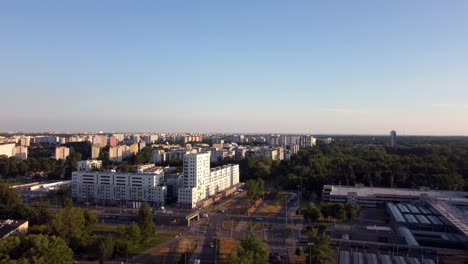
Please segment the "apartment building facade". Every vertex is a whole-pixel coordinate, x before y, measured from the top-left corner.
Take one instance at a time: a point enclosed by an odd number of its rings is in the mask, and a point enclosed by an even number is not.
[[[148,203],[152,205],[161,206],[165,204],[167,188],[162,183],[164,179],[164,173],[162,168],[157,167],[150,170],[137,173],[118,173],[110,171],[105,172],[89,171],[76,171],[72,173],[72,196],[76,201],[81,202],[98,203],[116,205],[124,205],[131,206],[135,202],[141,202]]]
[[[203,200],[208,198],[231,187],[239,183],[239,166],[230,164],[210,169],[210,159],[211,153],[195,153],[193,154],[188,154],[184,156],[182,181],[181,186],[178,191],[178,204],[184,207],[191,208],[201,207],[199,203]]]

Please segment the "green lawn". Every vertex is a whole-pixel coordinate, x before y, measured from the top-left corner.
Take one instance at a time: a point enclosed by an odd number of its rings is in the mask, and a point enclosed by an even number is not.
[[[129,253],[133,255],[137,255],[140,254],[148,249],[164,243],[174,238],[177,234],[177,232],[171,231],[158,231],[156,235],[149,239],[144,243],[140,244],[139,246],[132,249]]]
[[[256,232],[259,231],[263,231],[263,230],[267,229],[267,225],[263,223],[249,223],[246,229],[248,231]]]
[[[225,238],[221,238],[219,239],[218,240],[218,255],[220,263],[231,263],[231,260],[232,254],[238,247],[239,246],[239,242]]]

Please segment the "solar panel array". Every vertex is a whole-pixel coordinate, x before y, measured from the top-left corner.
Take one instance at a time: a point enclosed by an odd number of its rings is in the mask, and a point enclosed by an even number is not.
[[[398,204],[390,203],[385,204],[396,222],[403,223],[417,224],[428,225],[436,225],[441,226],[447,224],[445,220],[439,214],[436,210],[430,210],[433,208],[426,208],[405,203],[406,204],[400,203]]]

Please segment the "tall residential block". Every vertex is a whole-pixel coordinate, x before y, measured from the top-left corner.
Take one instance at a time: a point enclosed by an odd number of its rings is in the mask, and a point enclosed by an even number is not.
[[[120,162],[131,155],[130,151],[130,147],[126,145],[120,145],[122,146],[113,147],[109,148],[109,160],[115,162]]]
[[[390,146],[392,147],[396,147],[397,141],[397,135],[396,131],[392,130],[390,133]]]
[[[15,144],[13,143],[9,144],[1,144],[0,147],[0,156],[3,155],[10,157],[14,155],[15,153]]]
[[[109,146],[113,147],[117,146],[118,142],[117,138],[114,136],[110,136],[109,139]]]
[[[239,182],[239,166],[230,164],[211,169],[210,166],[210,153],[197,153],[195,154],[188,154],[183,157],[183,173],[181,186],[178,191],[178,204],[184,207],[191,208],[201,207],[200,203],[204,200],[231,187]]]
[[[316,145],[316,138],[315,138],[312,136],[306,135],[308,136],[301,136],[300,139],[300,143],[299,141],[300,148],[307,148],[312,147]]]
[[[65,160],[69,155],[69,148],[67,147],[56,147],[55,152],[55,159],[57,160],[61,160],[59,159]]]
[[[101,146],[96,144],[93,144],[91,147],[91,159],[97,159],[99,157],[100,153]]]

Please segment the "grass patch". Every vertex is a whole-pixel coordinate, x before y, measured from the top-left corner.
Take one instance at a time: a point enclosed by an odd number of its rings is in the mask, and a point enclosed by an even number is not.
[[[267,225],[263,223],[249,223],[247,226],[246,230],[249,231],[253,232],[262,231],[266,229],[267,229]]]
[[[295,254],[293,254],[292,259],[293,259],[293,263],[297,263],[304,264],[308,263],[306,262],[307,258],[306,260],[306,254],[304,253],[302,253],[301,256],[299,256]]]
[[[218,244],[219,245],[218,250],[218,258],[220,263],[232,263],[231,259],[232,255],[233,252],[238,248],[239,244],[239,242],[225,238],[220,238]]]
[[[230,229],[235,230],[239,222],[231,220],[229,221],[225,221],[222,226],[223,226],[224,229],[230,230],[232,230]]]
[[[191,238],[184,238],[180,240],[179,240],[176,251],[177,254],[183,254],[186,252],[191,252],[195,249],[196,243],[195,239]]]
[[[173,231],[168,232],[160,231],[155,235],[151,238],[142,243],[136,247],[131,249],[129,253],[132,255],[136,255],[140,254],[150,248],[154,247],[158,245],[166,242],[174,238],[177,234],[177,232],[173,232]]]
[[[277,193],[275,192],[271,192],[273,193],[269,193],[265,194],[266,204],[266,206],[261,206],[259,210],[258,211],[259,214],[264,215],[277,215],[285,205],[289,195],[288,193],[282,192]]]
[[[264,216],[271,215],[275,215],[279,213],[282,208],[282,206],[278,205],[268,205],[266,206],[261,208],[258,212],[260,215],[266,215]]]

